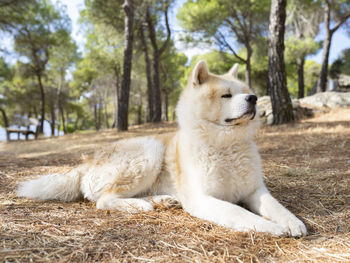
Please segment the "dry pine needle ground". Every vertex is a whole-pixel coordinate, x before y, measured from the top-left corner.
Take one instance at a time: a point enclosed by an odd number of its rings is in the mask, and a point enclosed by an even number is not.
[[[309,233],[307,237],[299,239],[289,238],[277,238],[266,234],[248,233],[239,233],[193,218],[181,209],[167,209],[159,207],[153,212],[130,215],[114,211],[97,211],[93,203],[83,201],[70,203],[64,203],[52,201],[40,202],[17,198],[14,193],[18,182],[42,174],[66,171],[83,161],[82,155],[89,155],[99,148],[107,145],[121,138],[169,132],[176,129],[176,124],[147,125],[131,128],[129,132],[121,133],[112,130],[69,135],[58,138],[24,142],[0,143],[0,261],[5,262],[180,262],[350,262],[350,112],[349,108],[328,111],[314,118],[305,120],[296,124],[277,127],[262,127],[256,139],[262,156],[266,184],[275,197],[306,223]]]

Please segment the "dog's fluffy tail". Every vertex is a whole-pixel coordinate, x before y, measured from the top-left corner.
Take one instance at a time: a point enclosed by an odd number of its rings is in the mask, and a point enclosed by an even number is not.
[[[20,183],[17,190],[17,195],[20,197],[25,197],[34,199],[45,200],[73,201],[81,198],[82,194],[80,188],[80,180],[81,174],[78,169],[74,169],[66,174],[51,174],[39,177],[39,178]]]

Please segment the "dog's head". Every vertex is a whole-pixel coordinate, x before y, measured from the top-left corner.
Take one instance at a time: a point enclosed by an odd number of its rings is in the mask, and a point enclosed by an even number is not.
[[[199,61],[193,69],[189,78],[188,84],[181,97],[177,109],[180,126],[186,125],[190,122],[201,126],[214,128],[213,125],[219,129],[223,129],[227,130],[247,126],[256,120],[256,114],[257,108],[256,106],[257,98],[249,88],[242,82],[237,79],[238,69],[238,64],[235,64],[225,75],[218,75],[212,74],[208,71],[208,67],[204,61]]]

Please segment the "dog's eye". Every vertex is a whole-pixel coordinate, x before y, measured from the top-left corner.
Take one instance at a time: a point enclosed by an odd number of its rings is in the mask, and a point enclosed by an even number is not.
[[[220,97],[224,98],[231,98],[232,96],[232,94],[225,94]]]

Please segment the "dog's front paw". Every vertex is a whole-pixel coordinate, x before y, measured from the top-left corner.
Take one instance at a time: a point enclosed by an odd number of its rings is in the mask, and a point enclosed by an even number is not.
[[[268,224],[264,224],[264,226],[259,228],[260,227],[256,227],[255,230],[262,232],[269,233],[275,236],[286,236],[285,228],[280,225],[270,222]]]
[[[284,228],[286,233],[291,236],[296,237],[306,236],[307,234],[307,230],[305,225],[303,222],[293,215],[294,216],[290,216],[281,222],[280,223]]]

